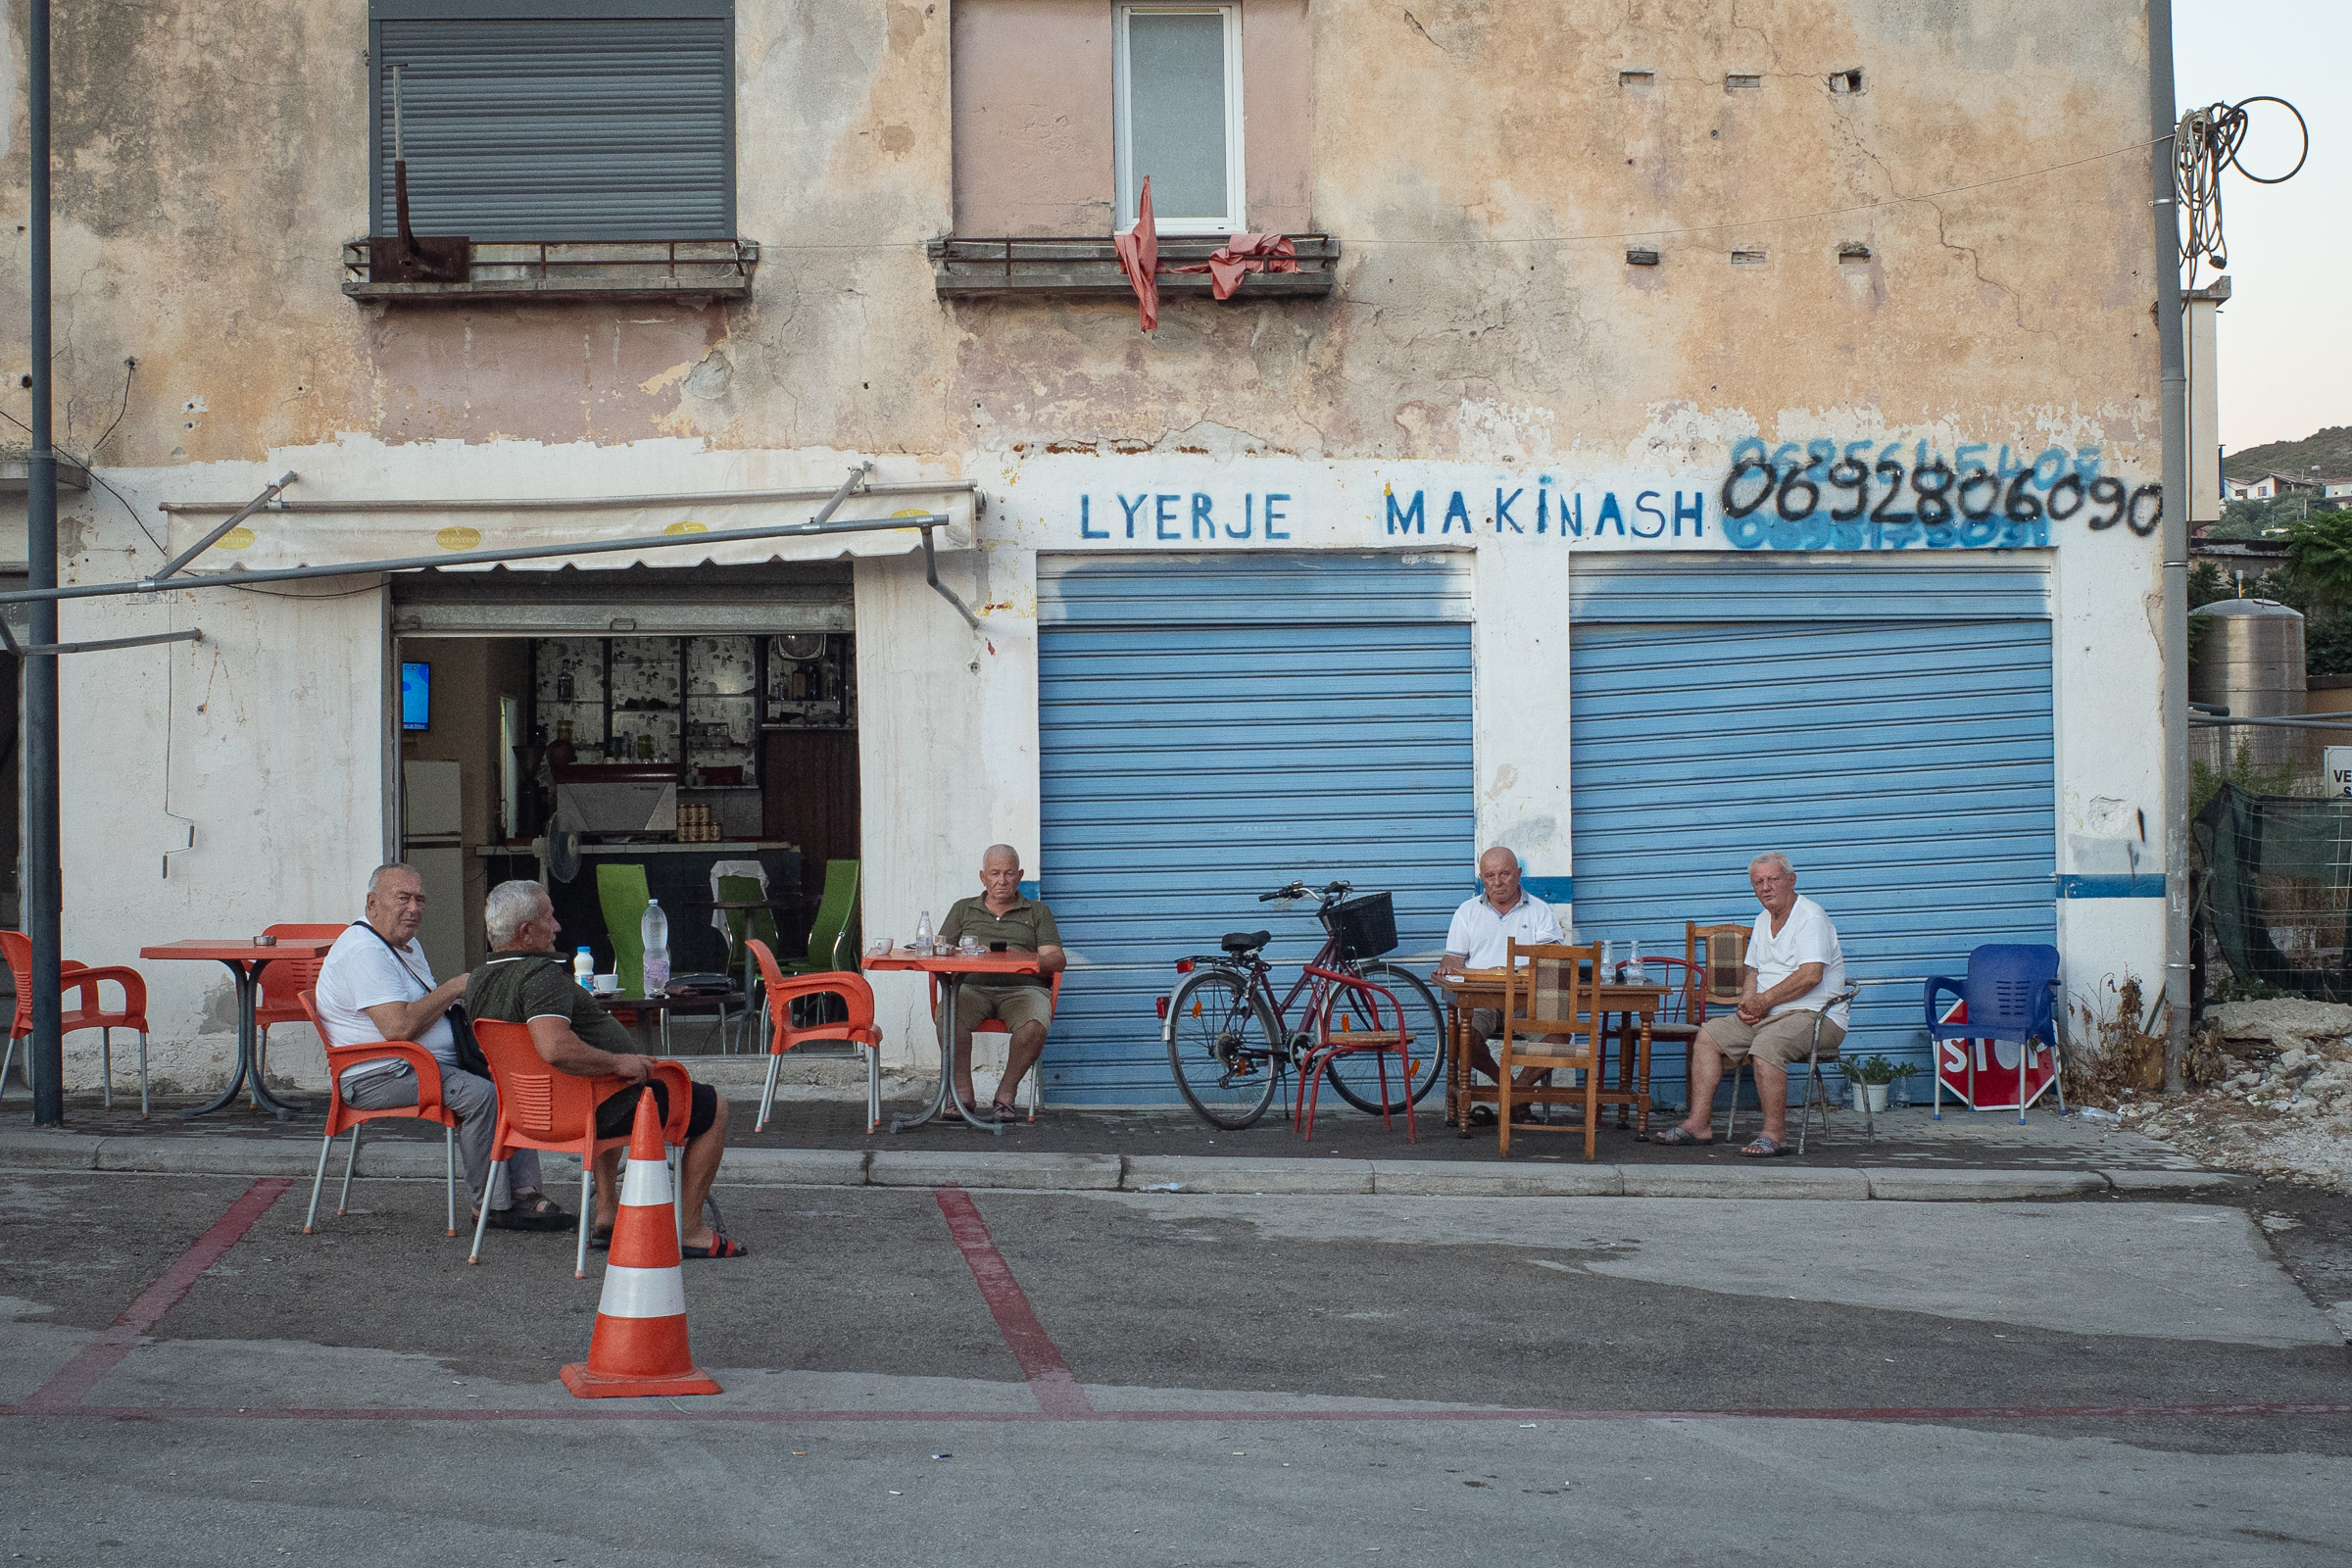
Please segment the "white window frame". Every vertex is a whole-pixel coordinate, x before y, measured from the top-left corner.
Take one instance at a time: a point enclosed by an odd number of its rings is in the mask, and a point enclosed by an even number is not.
[[[1132,227],[1136,221],[1141,182],[1132,166],[1133,143],[1130,85],[1129,20],[1136,13],[1216,14],[1223,18],[1225,63],[1226,176],[1230,212],[1218,215],[1172,215],[1155,210],[1155,229],[1164,234],[1222,234],[1248,231],[1246,217],[1243,94],[1242,7],[1239,3],[1203,3],[1200,0],[1132,0],[1114,5],[1114,137],[1116,148],[1116,180],[1120,232]]]

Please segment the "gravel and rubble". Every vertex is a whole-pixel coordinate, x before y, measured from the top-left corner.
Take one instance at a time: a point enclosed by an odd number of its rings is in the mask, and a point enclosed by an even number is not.
[[[2254,1172],[2279,1179],[2352,1191],[2352,1005],[2273,1000],[2209,1006],[2199,1031],[2198,1053],[2218,1080],[2172,1098],[2128,1087],[2113,1100],[2127,1126],[2216,1168]]]

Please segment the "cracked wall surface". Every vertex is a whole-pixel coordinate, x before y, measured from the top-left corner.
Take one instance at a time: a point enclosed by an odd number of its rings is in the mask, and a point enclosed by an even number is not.
[[[59,359],[74,438],[87,444],[122,408],[122,361],[140,368],[104,459],[137,466],[245,459],[361,431],[394,442],[517,438],[611,445],[683,434],[722,447],[944,453],[1019,444],[1222,445],[1330,457],[1549,456],[1632,442],[1668,404],[1772,435],[1783,412],[1866,411],[1880,428],[1941,423],[1996,437],[2054,415],[2118,450],[2152,439],[2151,260],[2144,141],[2144,38],[2138,6],[1724,0],[1531,4],[1331,0],[1311,6],[1311,222],[1346,248],[1339,290],[1329,300],[1173,302],[1150,338],[1119,301],[939,301],[920,245],[953,222],[949,29],[943,9],[885,0],[812,12],[765,0],[738,6],[738,180],[742,229],[765,250],[751,303],[387,309],[343,299],[337,247],[366,230],[366,9],[212,1],[165,10],[68,8],[57,20]],[[4,199],[22,222],[24,164],[16,124]],[[0,321],[0,355],[22,369],[22,318]],[[24,286],[21,232],[5,256],[5,287]],[[1834,91],[1833,73],[1861,69],[1864,91]],[[1657,268],[1625,265],[1632,244],[1660,251]]]
[[[175,7],[60,6],[55,26],[59,432],[109,485],[66,500],[68,579],[128,578],[162,560],[160,502],[242,498],[292,466],[312,496],[607,495],[831,483],[850,460],[979,483],[987,502],[978,549],[941,567],[988,622],[978,650],[906,559],[858,563],[869,930],[908,930],[960,844],[1038,836],[1036,571],[1039,551],[1173,547],[1107,534],[1125,492],[1216,493],[1224,526],[1251,495],[1297,494],[1288,548],[1396,548],[1385,508],[1422,508],[1412,543],[1478,552],[1478,823],[1546,876],[1571,870],[1563,598],[1572,557],[1525,510],[1580,497],[1586,548],[1625,548],[1703,491],[1707,548],[1867,549],[1830,520],[1838,463],[1956,485],[1971,454],[2055,521],[2040,535],[1936,536],[1928,517],[1900,545],[2031,545],[2051,568],[2062,832],[2087,800],[2157,803],[2157,646],[2139,604],[2158,582],[2148,489],[2160,466],[2143,8],[2132,0],[1305,0],[1298,100],[1250,114],[1306,150],[1282,209],[1343,247],[1329,297],[1166,297],[1152,336],[1122,298],[939,298],[923,244],[956,222],[950,0],[737,1],[736,208],[762,256],[750,301],[360,305],[342,295],[341,246],[368,229],[368,26],[363,0],[189,0]],[[65,636],[102,637],[203,624],[205,644],[67,665],[68,951],[95,959],[198,931],[339,915],[385,839],[385,595],[369,582],[272,597],[247,593],[70,604]],[[0,292],[26,288],[24,0],[0,0]],[[2160,907],[2062,906],[2069,965],[2153,973]],[[160,1036],[220,1042],[197,975],[152,974]],[[0,310],[0,414],[24,417],[25,318]],[[894,1060],[925,1028],[920,991],[882,988]],[[1102,188],[1045,170],[1039,199],[1067,213]],[[1747,536],[1722,527],[1725,491],[1750,508]],[[1102,147],[1100,125],[1048,149]]]

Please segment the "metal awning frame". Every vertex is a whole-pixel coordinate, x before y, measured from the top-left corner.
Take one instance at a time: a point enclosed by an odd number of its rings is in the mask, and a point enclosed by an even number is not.
[[[172,575],[196,552],[188,552],[152,578],[0,592],[0,605],[140,595],[183,589],[246,587],[254,584],[410,571],[686,547],[706,547],[758,540],[817,537],[908,529],[920,531],[926,583],[956,608],[975,632],[983,628],[975,613],[938,578],[934,529],[950,525],[953,519],[942,513],[845,522],[831,522],[832,514],[852,495],[860,492],[872,463],[858,465],[815,515],[803,522],[674,534],[640,535],[623,539],[490,549],[307,566],[231,571],[202,576]],[[212,533],[207,544],[224,534],[237,518],[265,506],[295,476],[288,474]],[[15,650],[28,653],[92,651],[97,645],[60,644]],[[109,647],[187,638],[184,632],[140,639],[111,639]],[[710,501],[740,500],[744,497],[716,495],[701,498]]]

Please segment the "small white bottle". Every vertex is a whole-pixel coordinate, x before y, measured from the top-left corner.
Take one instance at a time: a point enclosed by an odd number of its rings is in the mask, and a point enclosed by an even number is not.
[[[595,968],[591,948],[582,945],[576,951],[572,963],[572,970],[576,983],[583,989],[593,993]]]
[[[914,941],[914,951],[927,956],[933,952],[933,933],[929,914],[927,909],[921,912]]]
[[[1598,984],[1610,984],[1614,982],[1618,967],[1615,942],[1605,938],[1600,945],[1600,956],[1595,978]]]

